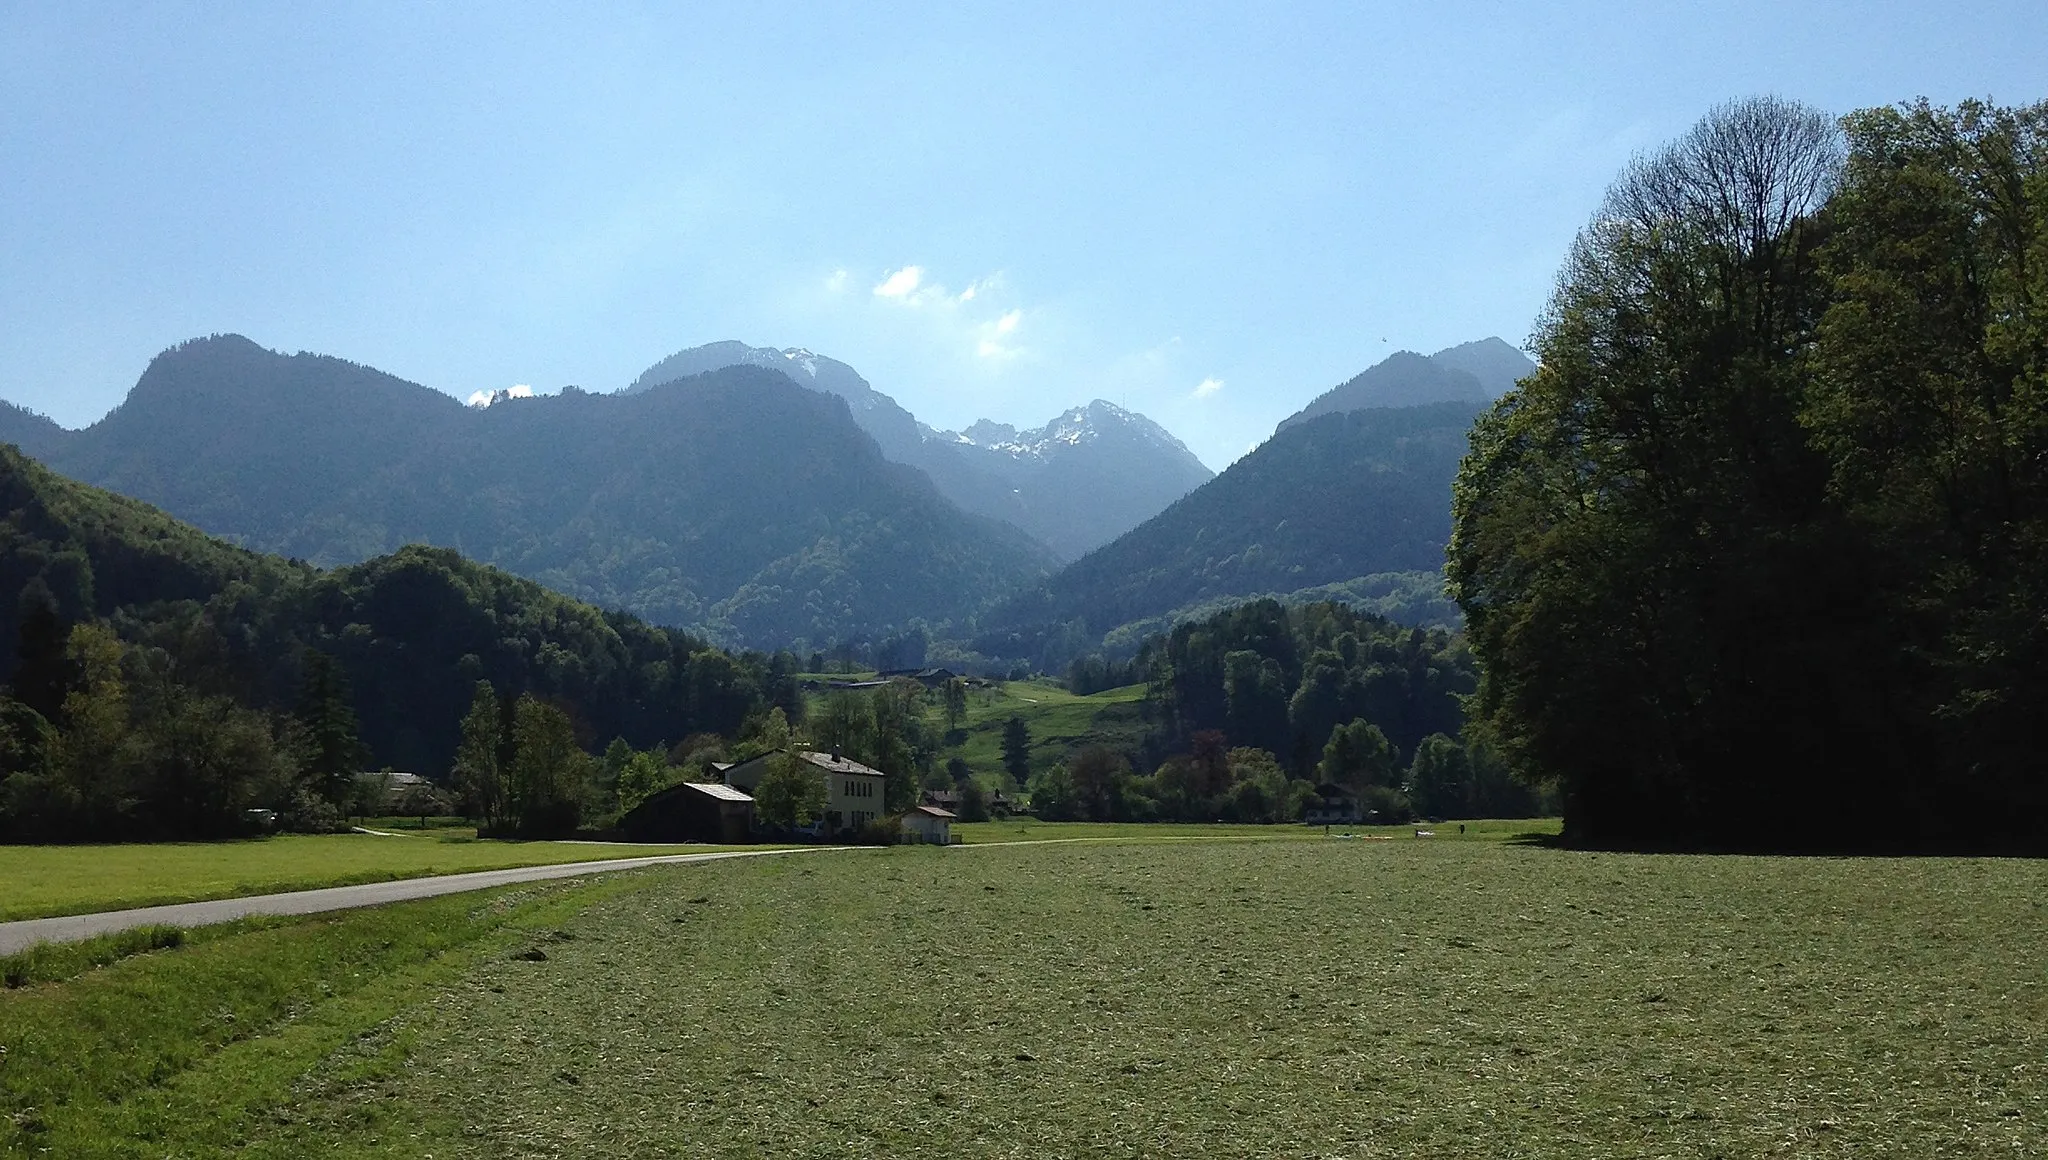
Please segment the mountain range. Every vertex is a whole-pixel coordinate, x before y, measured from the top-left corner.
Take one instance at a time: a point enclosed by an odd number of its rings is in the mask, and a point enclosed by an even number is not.
[[[322,355],[283,355],[232,334],[192,341],[158,355],[122,404],[93,426],[73,432],[15,406],[0,406],[0,437],[71,477],[142,499],[235,543],[327,566],[355,563],[414,542],[447,546],[570,595],[735,644],[814,646],[920,624],[937,636],[969,636],[986,657],[1054,665],[1234,600],[1263,596],[1345,599],[1414,623],[1454,621],[1437,578],[1449,529],[1450,490],[1473,415],[1534,365],[1496,338],[1424,356],[1402,351],[1314,400],[1263,444],[1212,479],[1182,444],[1148,420],[1098,400],[1027,432],[985,420],[957,433],[927,427],[845,364],[804,351],[719,343],[671,355],[618,394],[498,395],[475,407],[371,368]]]
[[[0,435],[71,477],[144,500],[235,543],[324,565],[353,563],[413,542],[447,546],[583,599],[738,643],[823,642],[921,619],[936,623],[964,620],[1055,564],[1051,553],[1012,526],[960,511],[915,469],[889,462],[838,397],[799,388],[781,373],[742,364],[679,379],[627,397],[574,390],[469,408],[440,392],[329,356],[279,354],[231,334],[188,342],[155,358],[124,402],[92,427],[69,432],[16,408],[0,416]]]
[[[1323,395],[1280,424],[1274,435],[1211,481],[1124,535],[1027,588],[986,615],[974,647],[987,655],[1023,659],[1052,670],[1097,647],[1127,653],[1143,636],[1231,603],[1267,596],[1300,601],[1338,598],[1409,623],[1454,623],[1457,610],[1442,596],[1440,573],[1450,530],[1451,485],[1468,446],[1466,434],[1476,414],[1536,367],[1525,355],[1495,337],[1425,356],[1400,351]]]
[[[935,430],[873,387],[852,366],[801,348],[777,349],[724,340],[677,352],[644,371],[622,394],[643,393],[673,379],[739,365],[772,368],[802,386],[846,399],[855,421],[872,436],[887,458],[923,470],[945,497],[966,511],[1015,524],[1064,559],[1072,559],[1115,539],[1215,475],[1167,430],[1141,415],[1100,400],[1066,411],[1038,429],[1024,430],[984,420],[960,432]]]

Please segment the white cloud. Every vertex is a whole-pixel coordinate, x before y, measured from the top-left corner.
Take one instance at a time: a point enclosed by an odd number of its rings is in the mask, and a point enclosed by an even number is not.
[[[1213,396],[1224,387],[1224,381],[1214,377],[1206,377],[1192,390],[1192,398],[1203,399]]]
[[[922,282],[924,271],[920,266],[907,265],[887,275],[883,281],[874,287],[873,294],[880,297],[914,301],[913,296]]]
[[[1000,271],[972,280],[957,292],[922,265],[909,264],[885,270],[866,299],[877,323],[891,317],[890,326],[921,335],[922,339],[969,359],[970,364],[992,369],[1007,361],[1034,356],[1034,351],[1019,342],[1029,310],[1017,305]],[[835,272],[825,283],[828,290],[835,289],[843,272]],[[854,272],[846,277],[867,277]]]
[[[530,385],[520,384],[495,391],[475,391],[466,400],[468,405],[474,407],[487,407],[504,400],[518,398],[534,398],[534,392]]]
[[[849,279],[849,271],[844,268],[838,268],[823,281],[827,292],[838,293],[844,291]]]

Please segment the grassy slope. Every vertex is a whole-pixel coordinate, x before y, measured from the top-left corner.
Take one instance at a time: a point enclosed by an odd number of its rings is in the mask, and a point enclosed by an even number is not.
[[[1050,682],[1010,682],[1001,687],[970,693],[963,741],[943,756],[961,755],[977,773],[996,774],[1002,770],[1001,733],[1011,715],[1023,717],[1032,739],[1031,766],[1034,773],[1050,768],[1084,745],[1101,744],[1120,749],[1135,748],[1146,729],[1141,714],[1145,686],[1134,685],[1080,697]]]
[[[700,867],[636,878],[644,888],[595,895],[538,963],[493,956],[367,1040],[343,1044],[270,1115],[247,1119],[249,1156],[837,1155],[1712,1155],[1832,1157],[2048,1154],[2048,1019],[2035,951],[2048,935],[2042,862],[1651,857],[1562,852],[1497,842],[1327,841],[908,849]]]
[[[1075,750],[1089,744],[1103,744],[1118,750],[1136,749],[1146,729],[1142,714],[1145,686],[1133,685],[1081,697],[1050,681],[1022,681],[971,690],[958,739],[944,747],[938,758],[939,765],[958,755],[994,787],[1002,783],[1001,733],[1011,715],[1023,717],[1032,738],[1031,769],[1036,773],[1064,761]],[[936,729],[944,726],[942,703],[935,694],[926,696],[926,716]],[[872,674],[802,674],[805,678],[818,680],[867,679]],[[817,692],[809,701],[814,711],[827,694]]]
[[[500,868],[669,853],[704,852],[720,847],[493,841],[443,841],[432,837],[341,835],[288,835],[240,842],[72,846],[0,846],[0,921],[82,913]]]

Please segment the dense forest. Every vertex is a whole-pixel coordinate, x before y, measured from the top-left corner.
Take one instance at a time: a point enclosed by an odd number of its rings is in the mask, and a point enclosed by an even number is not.
[[[354,770],[383,766],[445,779],[453,765],[480,684],[501,698],[508,744],[521,721],[582,751],[615,739],[654,750],[697,734],[733,737],[770,706],[801,717],[793,656],[732,655],[687,635],[579,603],[446,550],[414,547],[358,565],[325,572],[215,541],[139,502],[62,479],[10,449],[0,449],[0,582],[21,595],[0,623],[0,666],[13,675],[0,719],[0,829],[17,838],[208,836],[235,831],[245,807],[303,810],[311,796],[336,807]]]
[[[1521,772],[1562,788],[1568,833],[1582,841],[1790,845],[2040,843],[2048,800],[2048,182],[2048,105],[1877,108],[1836,122],[1793,103],[1760,98],[1716,109],[1688,135],[1628,168],[1575,244],[1535,339],[1542,369],[1479,421],[1457,488],[1450,575],[1481,671],[1474,725]]]
[[[1296,821],[1320,787],[1334,786],[1361,799],[1383,819],[1530,815],[1540,804],[1539,796],[1513,778],[1489,748],[1463,738],[1463,700],[1478,683],[1473,660],[1460,639],[1444,631],[1410,628],[1331,602],[1288,607],[1272,599],[1249,602],[1148,640],[1133,660],[1121,664],[1092,657],[1075,664],[1069,679],[1079,692],[1104,682],[1146,679],[1153,735],[1139,753],[1084,750],[1029,785],[1032,803],[1042,816],[1056,819]],[[1141,777],[1132,762],[1155,765]]]

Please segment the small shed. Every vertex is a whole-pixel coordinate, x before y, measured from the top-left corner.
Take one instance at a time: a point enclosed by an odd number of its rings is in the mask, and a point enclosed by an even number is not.
[[[903,818],[903,826],[906,839],[914,843],[946,845],[951,844],[950,823],[957,818],[954,813],[938,806],[922,805],[907,812]]]
[[[619,820],[619,828],[628,840],[639,842],[703,842],[739,844],[750,842],[753,823],[754,798],[738,789],[722,784],[685,782],[651,794]]]

